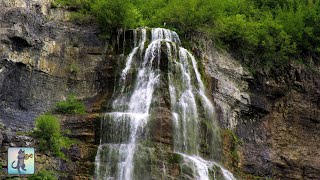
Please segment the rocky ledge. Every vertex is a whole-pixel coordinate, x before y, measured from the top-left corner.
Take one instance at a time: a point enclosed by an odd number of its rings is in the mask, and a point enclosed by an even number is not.
[[[0,178],[5,179],[9,177],[6,175],[7,161],[7,149],[10,147],[35,147],[36,155],[35,159],[36,167],[36,172],[43,170],[50,170],[55,171],[55,173],[59,178],[68,180],[73,179],[93,179],[94,169],[95,165],[94,162],[97,149],[97,145],[99,142],[100,137],[97,131],[99,129],[101,116],[100,114],[92,114],[90,115],[79,115],[75,116],[67,115],[68,116],[57,115],[61,121],[62,131],[64,135],[76,141],[77,142],[67,149],[65,148],[61,150],[65,154],[65,158],[59,158],[43,153],[39,153],[36,140],[30,136],[28,132],[20,131],[18,132],[9,128],[6,128],[2,123],[0,126],[1,133],[0,134],[0,142],[1,146],[0,151],[0,163],[3,169],[0,172]],[[8,176],[11,177],[20,177],[18,176]]]
[[[320,143],[320,75],[319,71],[297,63],[293,62],[278,68],[274,68],[268,71],[259,71],[253,74],[247,70],[237,61],[227,53],[215,50],[213,42],[200,37],[194,43],[193,51],[202,59],[209,80],[208,84],[216,106],[216,110],[221,127],[231,129],[223,133],[224,146],[225,165],[231,169],[244,179],[250,179],[266,177],[278,179],[318,179],[320,176],[320,157],[319,153]]]
[[[40,114],[52,110],[56,102],[63,100],[72,93],[85,102],[87,109],[87,114],[83,116],[60,116],[62,127],[72,132],[65,135],[71,138],[77,139],[77,143],[70,148],[63,150],[66,155],[65,159],[57,158],[36,152],[37,171],[46,169],[58,171],[60,179],[92,179],[94,167],[94,159],[98,143],[97,139],[96,114],[100,112],[102,102],[113,87],[113,78],[110,70],[114,65],[114,59],[110,58],[106,60],[109,51],[108,43],[98,37],[99,29],[95,26],[78,26],[69,21],[70,13],[62,9],[51,7],[51,0],[0,0],[0,148],[0,165],[6,168],[6,151],[8,147],[16,147],[23,146],[36,147],[36,141],[27,134],[32,130],[35,118]],[[7,173],[0,171],[0,179],[5,179]]]

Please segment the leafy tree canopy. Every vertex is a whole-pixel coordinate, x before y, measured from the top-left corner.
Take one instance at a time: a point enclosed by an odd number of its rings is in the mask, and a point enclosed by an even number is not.
[[[280,64],[285,62],[289,59],[312,59],[315,63],[320,64],[319,56],[320,52],[320,7],[319,0],[213,0],[115,0],[56,0],[56,3],[71,8],[79,13],[94,17],[94,18],[106,32],[121,28],[127,29],[141,26],[160,27],[166,25],[166,28],[170,28],[182,33],[203,33],[210,37],[220,46],[228,49],[244,59],[249,59],[250,66],[273,65]]]

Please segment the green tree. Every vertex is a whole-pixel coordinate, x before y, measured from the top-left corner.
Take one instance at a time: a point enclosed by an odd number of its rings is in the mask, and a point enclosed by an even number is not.
[[[108,0],[55,0],[73,10],[78,12],[77,19],[85,19],[86,15],[93,16],[100,25],[103,30],[109,34],[113,33],[118,29],[122,29],[135,28],[140,26],[163,27],[169,28],[175,30],[184,37],[183,35],[188,35],[196,33],[201,33],[214,40],[217,45],[221,47],[227,48],[241,59],[248,65],[254,67],[275,66],[296,58],[306,58],[311,57],[316,60],[319,56],[320,52],[320,16],[320,0],[262,0],[258,1],[254,0],[191,0],[120,0],[116,1]]]
[[[141,17],[142,17],[138,8],[137,8],[132,4],[130,0],[121,0],[117,1],[111,0],[97,0],[91,5],[92,9],[92,13],[96,16],[99,23],[103,29],[113,31],[119,28],[133,28],[142,25],[142,21]]]

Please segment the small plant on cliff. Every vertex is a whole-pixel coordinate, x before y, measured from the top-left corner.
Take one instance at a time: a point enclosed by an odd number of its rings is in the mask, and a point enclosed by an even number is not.
[[[35,137],[38,138],[39,146],[39,150],[43,152],[50,151],[51,151],[56,155],[61,155],[60,149],[61,145],[60,140],[61,139],[60,124],[57,118],[54,116],[50,114],[43,114],[36,118],[35,128],[34,133]]]
[[[53,115],[49,114],[43,114],[36,118],[35,129],[33,132],[34,136],[37,137],[39,150],[42,152],[51,152],[55,155],[63,158],[64,156],[60,150],[62,149],[60,148],[70,148],[70,146],[76,143],[76,141],[62,135],[60,128],[60,123],[58,119]]]
[[[62,114],[85,114],[85,107],[84,103],[77,99],[76,98],[74,95],[69,95],[65,101],[58,102],[56,105],[56,107],[55,111]]]
[[[78,72],[79,74],[80,69],[77,65],[73,63],[74,64],[71,64],[69,68],[71,73],[77,74]]]
[[[56,180],[58,179],[54,176],[53,172],[44,170],[45,171],[40,171],[35,174],[32,175],[28,177],[28,180]]]
[[[169,160],[170,163],[176,164],[180,164],[183,160],[183,156],[179,154],[175,153],[174,152]]]
[[[233,131],[229,129],[222,129],[222,135],[224,150],[224,152],[223,152],[226,158],[226,166],[232,169],[233,169],[237,170],[239,161],[238,147],[241,143],[240,139],[239,139]]]
[[[0,168],[1,170],[4,165],[4,163],[2,162],[0,162]]]

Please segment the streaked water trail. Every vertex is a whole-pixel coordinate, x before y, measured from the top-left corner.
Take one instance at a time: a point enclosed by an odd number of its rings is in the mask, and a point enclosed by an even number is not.
[[[215,121],[215,111],[210,99],[206,94],[206,89],[201,77],[196,59],[189,51],[182,47],[179,37],[176,33],[167,29],[159,28],[155,28],[151,30],[151,37],[148,38],[148,29],[141,28],[133,31],[134,47],[127,57],[124,67],[121,72],[119,86],[112,103],[111,111],[106,113],[104,118],[101,122],[101,130],[100,145],[96,157],[95,179],[120,180],[138,180],[135,175],[135,169],[140,167],[135,162],[136,155],[140,153],[137,149],[140,141],[145,136],[145,130],[150,118],[151,105],[154,97],[154,92],[160,82],[161,76],[168,76],[168,82],[170,97],[170,104],[174,129],[173,132],[174,152],[183,158],[182,164],[192,168],[193,172],[193,179],[202,180],[216,179],[216,174],[214,171],[214,176],[209,176],[214,166],[219,169],[225,180],[235,180],[234,176],[228,171],[212,159],[208,160],[202,159],[201,147],[202,139],[201,133],[204,123],[211,137],[207,141],[211,148],[208,153],[214,154],[213,149],[217,148],[214,139],[218,136],[216,133],[218,128]],[[165,48],[169,69],[167,74],[162,73],[160,69],[160,62],[163,58],[160,57]],[[164,161],[160,170],[165,174],[168,173]],[[128,78],[129,74],[133,72],[132,79]],[[147,47],[145,46],[148,41]]]

